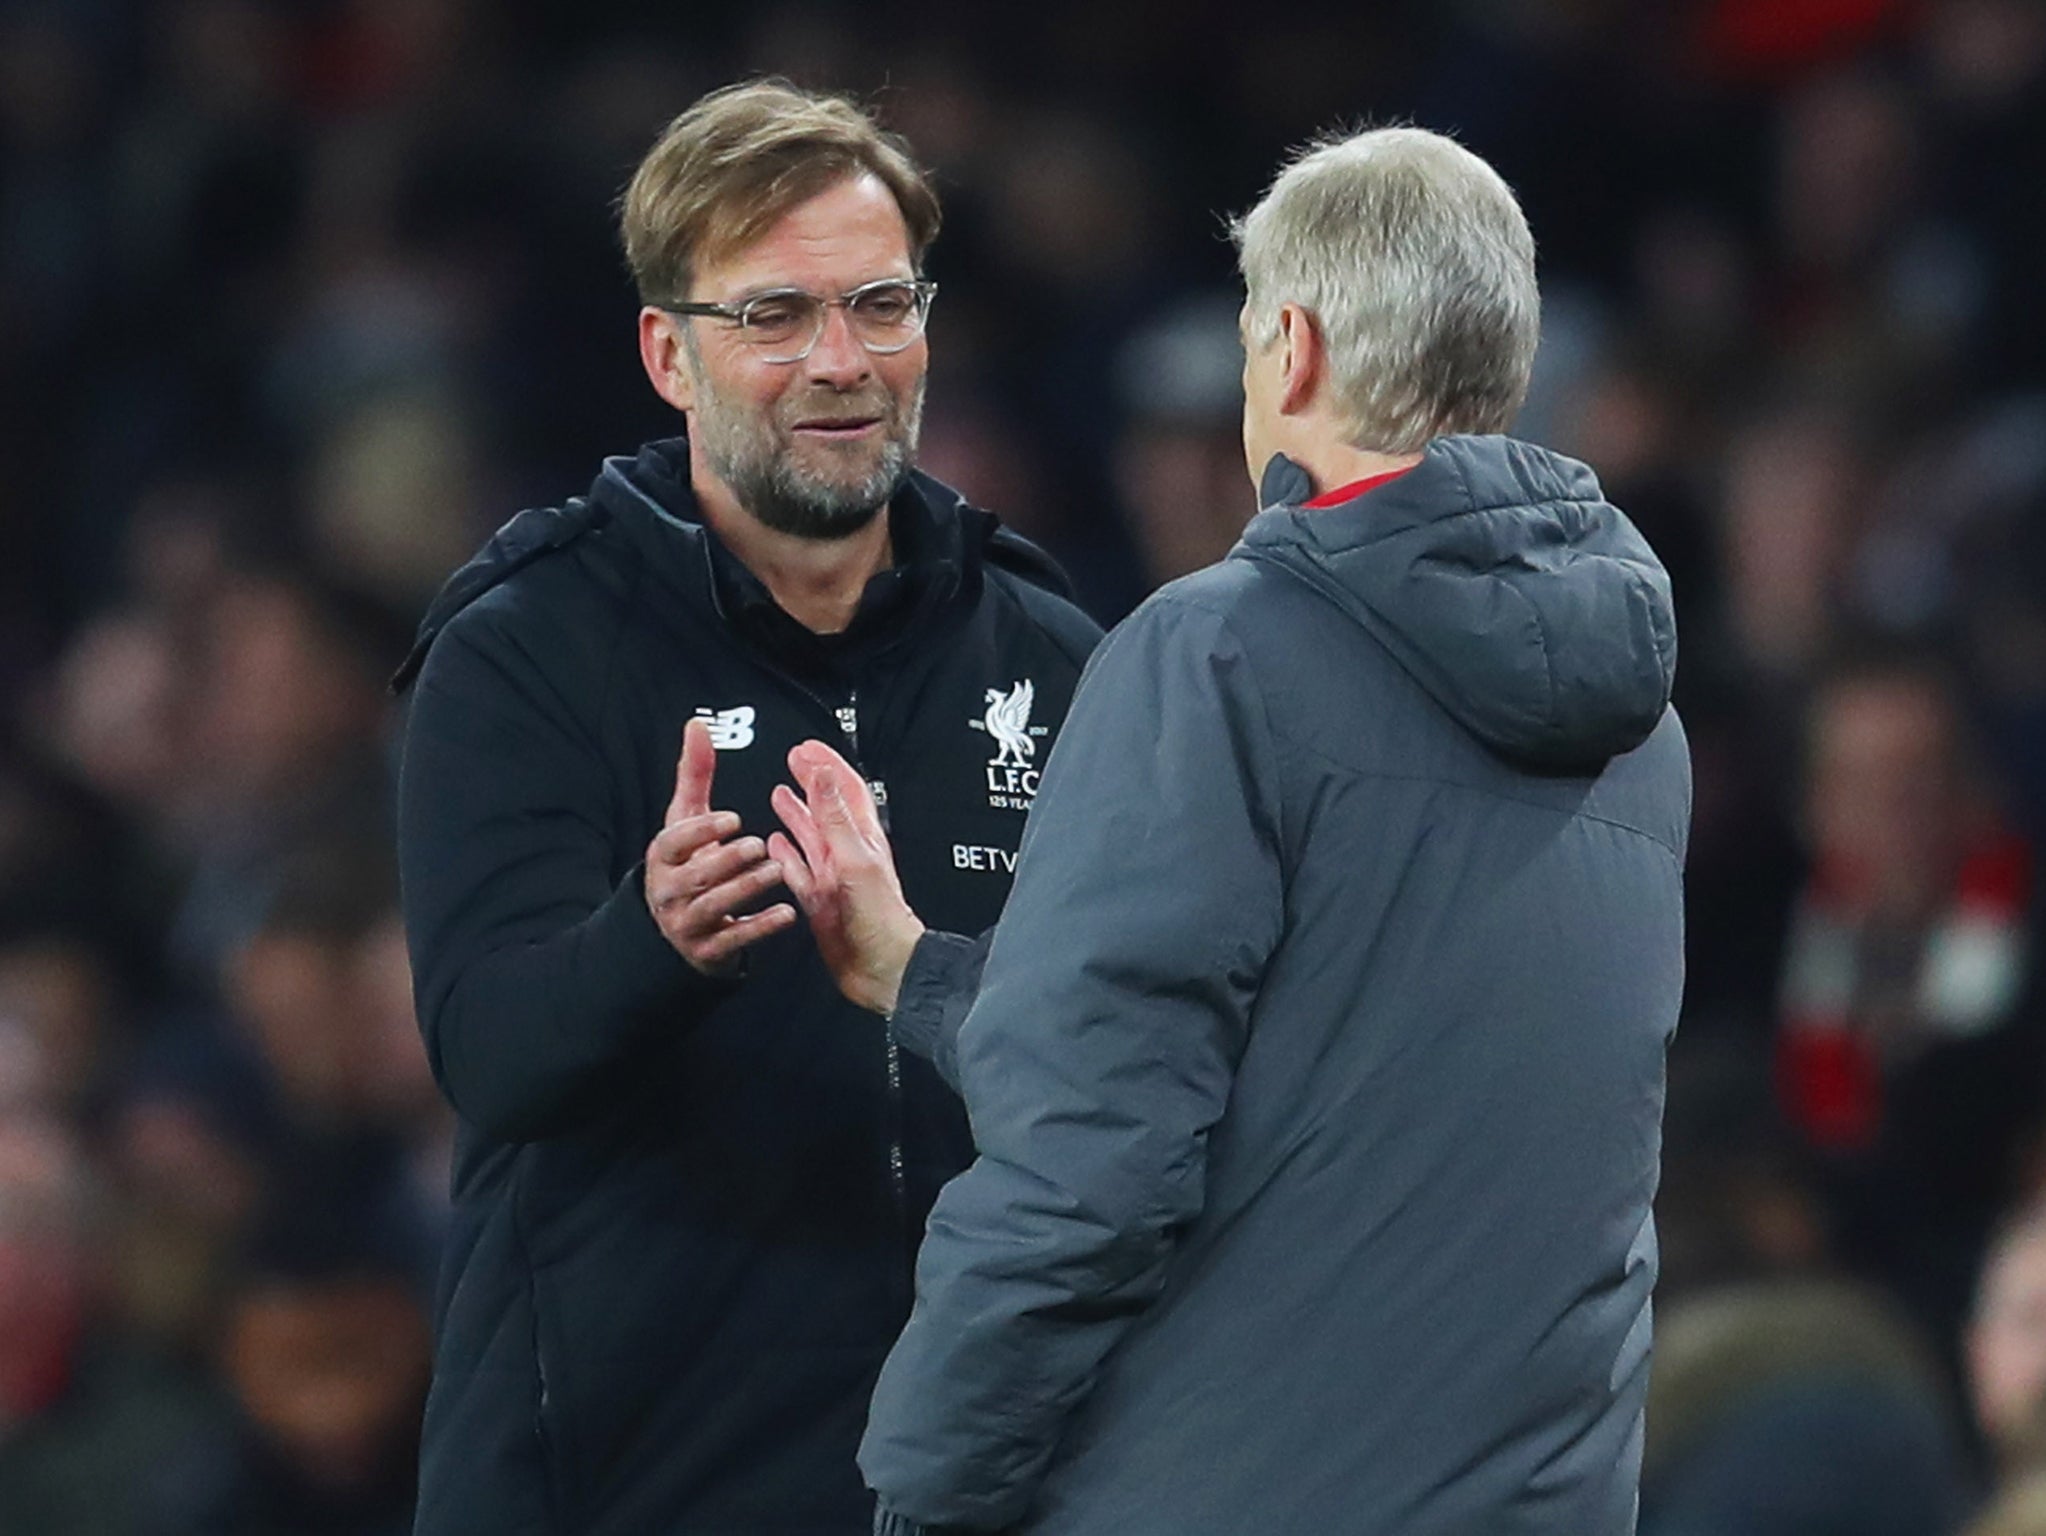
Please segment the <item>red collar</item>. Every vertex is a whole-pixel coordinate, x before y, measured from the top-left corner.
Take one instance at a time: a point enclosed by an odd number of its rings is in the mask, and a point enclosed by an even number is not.
[[[1303,508],[1319,509],[1336,506],[1351,500],[1367,491],[1405,475],[1415,466],[1407,467],[1360,479],[1322,493],[1302,503]]]

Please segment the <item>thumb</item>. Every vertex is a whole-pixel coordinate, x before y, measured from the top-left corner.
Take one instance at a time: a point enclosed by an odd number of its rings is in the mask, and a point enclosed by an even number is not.
[[[851,827],[855,820],[839,774],[835,770],[818,773],[815,783],[815,792],[820,816],[835,827]]]
[[[842,796],[834,796],[837,774],[842,769],[851,771],[835,753],[820,743],[806,742],[793,749],[789,755],[790,767],[814,812],[821,814],[834,806],[841,813],[845,810]]]
[[[707,814],[710,809],[710,792],[715,770],[716,754],[708,724],[699,717],[692,717],[684,726],[682,750],[678,762],[675,788],[665,819],[668,824],[690,817]]]
[[[870,846],[885,847],[888,842],[871,786],[852,766],[840,761],[826,778],[828,793],[849,824]]]
[[[767,840],[767,856],[777,865],[784,884],[807,915],[813,910],[818,892],[818,879],[810,864],[787,835],[781,832],[773,832]]]

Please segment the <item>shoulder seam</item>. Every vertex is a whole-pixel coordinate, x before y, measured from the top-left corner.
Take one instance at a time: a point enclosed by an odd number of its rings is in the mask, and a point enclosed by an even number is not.
[[[1011,582],[1021,578],[1011,578],[989,566],[986,578],[988,584],[1001,588],[1005,600],[1019,612],[1029,625],[1077,670],[1085,668],[1090,652],[1076,653],[1053,627],[1038,617]],[[1095,622],[1078,604],[1045,588],[1033,587],[1048,599],[1065,604],[1091,625]]]
[[[1260,680],[1251,648],[1233,625],[1230,615],[1201,606],[1198,610],[1209,614],[1236,645],[1257,698],[1258,712],[1276,760],[1278,746],[1283,739],[1272,717],[1269,693]],[[1278,845],[1276,850],[1280,866],[1282,888],[1290,890],[1293,873],[1287,834],[1287,812],[1284,774],[1274,762],[1274,781],[1271,787]]]
[[[1305,752],[1347,773],[1387,782],[1426,783],[1550,811],[1556,815],[1599,822],[1651,841],[1682,868],[1684,858],[1668,841],[1652,832],[1588,811],[1561,811],[1538,800],[1455,779],[1425,774],[1407,774],[1362,768],[1332,756],[1311,744],[1279,729],[1270,716],[1268,699],[1259,685],[1260,702],[1272,740]],[[1205,614],[1231,635],[1255,678],[1255,663],[1240,633],[1234,628],[1231,615],[1223,606],[1177,591],[1161,591],[1150,600],[1159,607],[1176,607]],[[1382,653],[1384,647],[1372,637]]]
[[[1395,772],[1363,768],[1339,759],[1311,744],[1290,735],[1281,737],[1288,745],[1358,778],[1390,783],[1424,784],[1546,811],[1562,819],[1596,822],[1643,839],[1653,844],[1682,868],[1683,858],[1667,840],[1653,832],[1596,812],[1584,810],[1564,810],[1529,797],[1440,775]]]
[[[1268,740],[1274,749],[1291,739],[1281,733],[1272,717],[1269,693],[1259,677],[1252,649],[1233,622],[1233,616],[1220,606],[1175,591],[1155,594],[1152,600],[1160,609],[1175,608],[1200,614],[1212,620],[1221,632],[1227,634],[1236,648],[1255,694],[1257,710]],[[1279,774],[1270,788],[1277,822],[1278,850],[1283,875],[1289,883],[1292,871],[1288,857],[1284,774]]]

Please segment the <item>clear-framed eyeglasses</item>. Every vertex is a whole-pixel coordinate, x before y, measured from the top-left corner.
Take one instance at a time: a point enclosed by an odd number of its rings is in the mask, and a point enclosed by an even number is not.
[[[824,298],[800,289],[774,289],[755,294],[737,303],[688,302],[657,306],[672,315],[717,318],[733,324],[742,339],[770,363],[794,363],[807,358],[821,337],[829,308],[843,308],[852,334],[870,354],[886,355],[904,351],[922,334],[937,285],[931,281],[889,278],[867,283],[836,298]]]

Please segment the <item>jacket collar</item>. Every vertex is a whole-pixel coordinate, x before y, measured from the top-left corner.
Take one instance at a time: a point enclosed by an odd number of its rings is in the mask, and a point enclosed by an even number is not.
[[[677,437],[647,444],[637,455],[608,459],[590,494],[626,531],[651,575],[686,603],[709,601],[717,614],[738,634],[793,670],[816,676],[835,676],[906,639],[930,615],[961,594],[975,595],[981,575],[981,551],[992,519],[973,514],[957,492],[916,470],[887,510],[895,564],[869,580],[849,628],[837,635],[817,636],[782,610],[761,581],[708,526],[689,482],[687,438]]]

